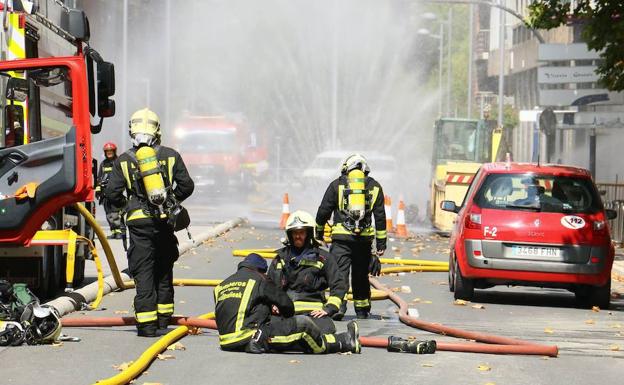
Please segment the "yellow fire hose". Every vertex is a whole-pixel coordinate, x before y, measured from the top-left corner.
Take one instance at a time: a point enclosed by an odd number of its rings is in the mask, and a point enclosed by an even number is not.
[[[98,381],[96,384],[113,385],[118,385],[127,384],[144,372],[154,359],[170,345],[187,335],[191,328],[187,326],[180,326],[162,337],[142,353],[140,357],[125,369],[118,374],[112,377]],[[214,312],[210,312],[199,316],[200,319],[214,319]]]
[[[382,269],[382,273],[387,272],[383,270],[388,270],[387,273],[400,272],[444,272],[448,271],[448,262],[427,260],[405,259],[380,258],[380,262],[383,264],[397,265],[402,266],[420,266],[416,268],[399,268],[401,267],[394,268]],[[264,258],[271,259],[275,258],[277,252],[273,249],[239,249],[232,251],[232,255],[236,257],[245,257],[254,252]],[[396,269],[391,271],[387,269]]]

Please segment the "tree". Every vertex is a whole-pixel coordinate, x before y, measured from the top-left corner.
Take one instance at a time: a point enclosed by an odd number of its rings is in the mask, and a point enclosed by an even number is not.
[[[596,71],[599,76],[599,81],[603,86],[612,91],[624,91],[624,3],[619,1],[601,0],[578,0],[574,2],[555,0],[537,0],[528,6],[529,14],[527,25],[533,28],[550,29],[563,25],[581,24],[583,28],[582,37],[590,49],[600,52],[601,61]]]

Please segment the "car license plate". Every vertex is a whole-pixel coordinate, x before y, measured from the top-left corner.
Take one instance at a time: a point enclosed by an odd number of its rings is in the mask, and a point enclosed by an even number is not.
[[[512,246],[512,255],[520,257],[538,257],[547,258],[551,257],[553,258],[557,258],[561,256],[561,249],[557,248],[550,247],[532,246]]]

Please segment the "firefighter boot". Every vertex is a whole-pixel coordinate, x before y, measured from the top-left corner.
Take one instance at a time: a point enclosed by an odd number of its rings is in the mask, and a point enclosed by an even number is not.
[[[359,340],[359,327],[355,321],[350,321],[347,326],[347,332],[334,335],[325,335],[324,337],[326,344],[326,353],[349,352],[357,354],[361,353],[361,344]]]
[[[341,321],[343,318],[347,310],[347,303],[346,299],[344,300],[343,300],[339,308],[339,311],[332,316],[332,319],[336,321]]]
[[[431,354],[435,353],[436,349],[436,342],[433,340],[422,341],[414,340],[407,340],[400,337],[393,336],[389,336],[387,350],[390,352],[404,352],[416,354]]]

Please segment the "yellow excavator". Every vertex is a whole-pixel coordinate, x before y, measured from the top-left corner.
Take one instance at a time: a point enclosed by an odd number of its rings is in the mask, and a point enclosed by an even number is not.
[[[430,218],[433,226],[442,234],[447,234],[452,230],[456,214],[440,210],[440,203],[444,200],[452,200],[459,206],[462,202],[475,175],[482,164],[503,159],[502,153],[508,152],[504,141],[502,128],[496,127],[496,121],[488,120],[477,120],[453,118],[441,118],[434,123],[434,149],[433,153],[430,209]]]

